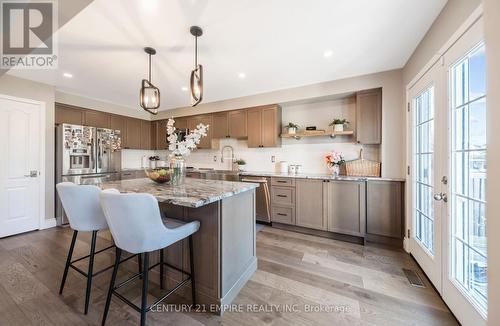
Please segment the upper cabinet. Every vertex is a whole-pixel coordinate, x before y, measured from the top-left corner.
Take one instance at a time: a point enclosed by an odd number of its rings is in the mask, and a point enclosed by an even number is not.
[[[358,92],[356,95],[356,132],[357,142],[363,144],[381,144],[382,112],[382,88]]]
[[[132,118],[127,118],[126,121],[125,136],[122,140],[123,148],[126,149],[141,149],[141,137],[142,133],[141,128],[142,122],[140,119]]]
[[[218,112],[212,114],[212,137],[215,139],[226,138],[230,138],[243,139],[247,138],[247,111],[243,109],[242,110],[238,110],[226,112]]]
[[[208,128],[207,136],[202,138],[197,148],[202,149],[211,149],[212,147],[212,115],[210,114],[208,115],[203,115],[188,117],[187,120],[187,128],[191,131],[195,129],[196,129],[197,125],[201,123],[205,125],[209,125],[209,130]]]
[[[248,134],[247,133],[247,110],[236,110],[228,112],[228,119],[229,137],[231,138],[242,139],[247,138]]]
[[[151,122],[146,120],[141,120],[141,133],[140,140],[141,138],[140,148],[143,149],[151,149]]]
[[[81,109],[67,105],[59,103],[55,103],[55,123],[58,124],[66,123],[70,124],[81,125],[83,124],[83,112]]]
[[[218,113],[214,113],[212,116],[212,136],[214,139],[225,138],[230,138],[229,131],[228,116],[228,112],[220,112]]]
[[[271,105],[267,106],[264,106],[247,109],[247,121],[248,143],[248,147],[252,148],[259,147],[277,147],[281,146],[281,139],[279,136],[281,129],[281,107],[278,105]]]
[[[153,122],[155,125],[156,133],[154,137],[156,137],[156,147],[155,149],[159,150],[163,150],[168,148],[167,137],[167,129],[166,131],[167,125],[167,119],[163,119],[165,120],[160,120]]]
[[[110,114],[105,112],[99,111],[89,110],[85,110],[83,113],[84,120],[83,124],[87,126],[91,126],[99,128],[110,128]]]

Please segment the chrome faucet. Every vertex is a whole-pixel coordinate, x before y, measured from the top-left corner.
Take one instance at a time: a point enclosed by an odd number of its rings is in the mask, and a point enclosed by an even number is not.
[[[233,147],[229,145],[225,145],[221,150],[221,163],[224,163],[225,158],[224,157],[224,152],[226,148],[230,149],[231,156],[230,158],[231,168],[230,166],[231,171],[235,168],[233,167],[234,157],[234,149]]]

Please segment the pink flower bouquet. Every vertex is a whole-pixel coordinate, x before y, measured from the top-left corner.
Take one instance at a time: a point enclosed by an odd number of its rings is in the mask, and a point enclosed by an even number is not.
[[[342,153],[341,152],[333,151],[332,152],[328,154],[325,156],[325,160],[326,164],[330,167],[336,166],[340,166],[341,164],[345,163],[345,160]]]

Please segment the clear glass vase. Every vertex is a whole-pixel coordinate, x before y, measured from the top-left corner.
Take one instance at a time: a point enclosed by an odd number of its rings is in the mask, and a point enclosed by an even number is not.
[[[184,158],[181,156],[175,156],[170,159],[170,168],[172,172],[171,179],[171,183],[174,185],[179,185],[184,183],[186,175],[186,166]]]
[[[340,166],[336,164],[332,166],[331,167],[332,176],[334,177],[338,177],[340,172]]]

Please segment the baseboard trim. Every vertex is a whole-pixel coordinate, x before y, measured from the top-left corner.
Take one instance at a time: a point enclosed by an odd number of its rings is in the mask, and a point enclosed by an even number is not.
[[[41,230],[51,228],[56,227],[57,223],[56,222],[56,218],[50,218],[48,219],[44,219],[43,223],[42,224],[39,229]]]

